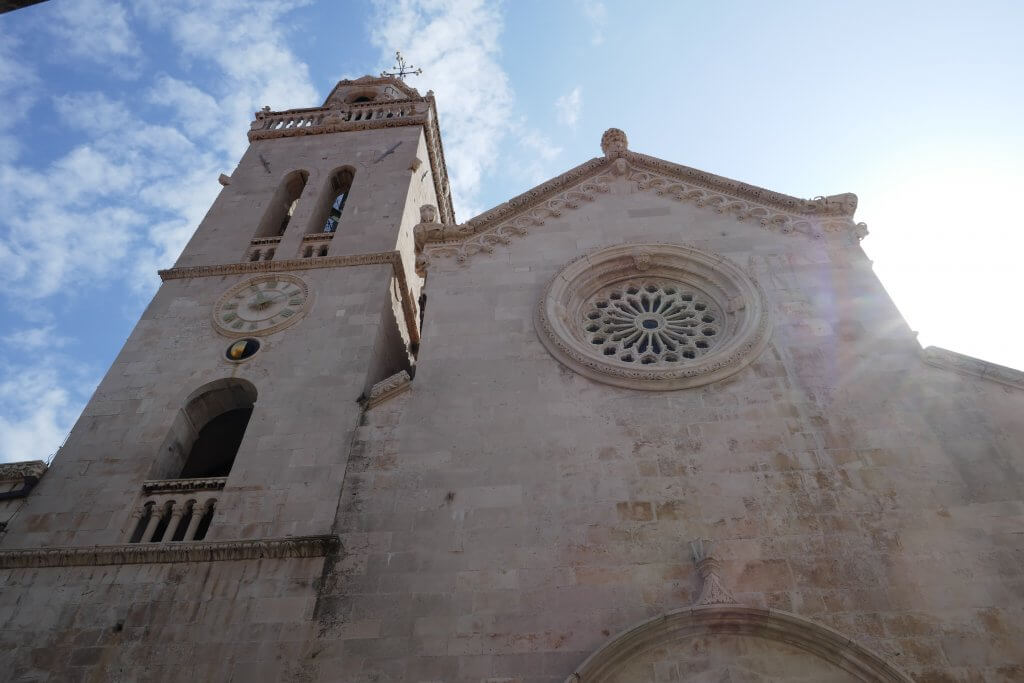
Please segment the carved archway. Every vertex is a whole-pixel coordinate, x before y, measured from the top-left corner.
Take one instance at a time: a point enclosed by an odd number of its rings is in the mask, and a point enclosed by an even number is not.
[[[717,604],[676,610],[645,621],[619,634],[585,660],[565,683],[618,683],[661,680],[672,681],[737,680],[878,681],[907,683],[911,680],[877,655],[831,629],[783,611],[742,606]]]

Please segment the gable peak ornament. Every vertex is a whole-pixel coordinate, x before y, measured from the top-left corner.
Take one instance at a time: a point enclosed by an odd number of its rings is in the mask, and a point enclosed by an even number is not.
[[[606,157],[612,158],[622,156],[628,149],[628,140],[626,134],[620,129],[614,128],[610,128],[603,133],[601,140],[601,148]]]

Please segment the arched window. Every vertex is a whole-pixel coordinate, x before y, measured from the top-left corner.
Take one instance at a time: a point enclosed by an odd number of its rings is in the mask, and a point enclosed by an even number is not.
[[[191,478],[226,477],[230,472],[253,410],[257,395],[255,387],[246,380],[232,378],[217,380],[203,386],[191,395],[176,417],[170,434],[165,442],[158,472],[154,472],[158,478]]]
[[[324,190],[321,198],[319,211],[310,224],[312,233],[334,233],[337,229],[345,208],[351,189],[354,178],[354,170],[350,167],[344,167],[332,173]]]
[[[285,177],[271,201],[257,231],[256,238],[276,237],[283,235],[298,206],[299,201],[308,179],[308,173],[304,171],[294,171]]]

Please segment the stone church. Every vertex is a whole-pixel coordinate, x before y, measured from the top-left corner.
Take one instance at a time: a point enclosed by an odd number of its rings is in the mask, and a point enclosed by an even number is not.
[[[631,150],[625,132],[610,128],[599,141],[602,154],[464,223],[454,217],[435,102],[395,78],[340,81],[321,108],[257,112],[248,133],[250,146],[162,284],[49,469],[39,461],[3,465],[0,507],[0,663],[10,681],[296,681],[554,683],[686,681],[1024,681],[1024,373],[935,348],[922,350],[864,257],[854,194],[798,199]]]

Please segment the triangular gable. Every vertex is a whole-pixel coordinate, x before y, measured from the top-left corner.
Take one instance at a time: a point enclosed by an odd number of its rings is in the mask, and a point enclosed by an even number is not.
[[[818,239],[830,234],[861,240],[867,233],[864,223],[854,224],[852,219],[857,205],[857,196],[850,193],[808,200],[790,196],[628,150],[623,149],[607,150],[606,156],[594,158],[495,207],[462,224],[454,225],[425,224],[418,226],[417,239],[426,256],[447,256],[463,261],[476,252],[492,252],[494,244],[507,244],[513,237],[526,234],[531,227],[542,225],[549,219],[576,208],[610,189],[609,182],[624,176],[641,190],[734,216],[738,220],[756,221],[764,228],[787,233],[801,233]]]

